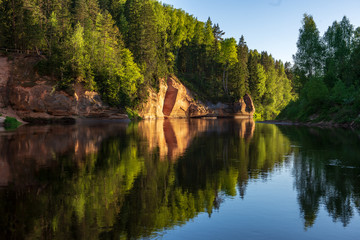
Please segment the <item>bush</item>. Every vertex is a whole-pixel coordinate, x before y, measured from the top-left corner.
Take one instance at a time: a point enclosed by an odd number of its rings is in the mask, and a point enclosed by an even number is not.
[[[9,130],[10,129],[15,129],[21,125],[21,124],[16,118],[10,117],[6,117],[4,123],[5,129]]]
[[[139,120],[143,119],[139,116],[138,112],[129,108],[126,108],[126,112],[130,120]]]
[[[319,105],[327,101],[329,96],[329,91],[322,78],[312,77],[304,86],[303,92],[305,93],[305,96],[309,104]]]
[[[339,104],[343,103],[344,99],[346,99],[347,95],[347,90],[345,84],[340,80],[338,80],[335,84],[333,88],[331,90],[331,95],[330,97],[332,101]]]

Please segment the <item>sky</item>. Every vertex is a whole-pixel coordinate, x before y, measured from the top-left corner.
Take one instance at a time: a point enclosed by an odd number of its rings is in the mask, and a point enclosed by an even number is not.
[[[276,59],[293,62],[292,57],[296,52],[296,44],[302,24],[301,23],[304,13],[312,15],[322,36],[327,29],[335,20],[340,22],[344,15],[348,18],[355,28],[360,26],[360,0],[160,0],[161,2],[172,5],[176,8],[180,8],[196,17],[201,21],[205,21],[210,17],[213,23],[218,23],[220,27],[225,33],[226,38],[234,37],[238,41],[242,34],[250,49],[257,49],[259,52],[266,51]]]

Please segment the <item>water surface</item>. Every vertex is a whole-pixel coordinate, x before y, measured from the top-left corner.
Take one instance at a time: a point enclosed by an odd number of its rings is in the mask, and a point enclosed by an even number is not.
[[[256,124],[250,120],[193,120],[144,121],[137,123],[98,123],[62,126],[23,126],[15,131],[0,132],[0,238],[7,239],[136,239],[141,238],[172,239],[357,239],[360,235],[360,133],[348,130],[311,128],[295,126],[279,126],[268,124]]]

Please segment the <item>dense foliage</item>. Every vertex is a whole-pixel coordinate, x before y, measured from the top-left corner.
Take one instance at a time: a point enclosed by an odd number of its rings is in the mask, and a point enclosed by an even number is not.
[[[355,29],[345,16],[340,22],[335,21],[321,37],[312,16],[308,15],[304,15],[302,28],[300,30],[299,38],[297,44],[298,49],[294,59],[294,71],[297,88],[300,93],[299,99],[295,102],[290,103],[289,105],[279,117],[288,119],[305,121],[309,120],[320,121],[333,121],[343,123],[355,123],[359,121],[358,115],[360,108],[360,28]]]
[[[58,87],[69,88],[76,82],[83,82],[88,89],[99,91],[110,104],[117,106],[134,106],[145,97],[147,87],[158,88],[160,79],[171,74],[176,74],[191,89],[204,99],[214,101],[237,101],[246,93],[250,93],[255,100],[255,106],[265,118],[274,117],[292,98],[292,85],[286,74],[286,70],[283,63],[275,60],[266,52],[259,53],[255,50],[249,50],[243,37],[238,42],[233,38],[223,39],[224,33],[217,24],[213,24],[210,18],[204,23],[198,20],[193,16],[183,11],[153,0],[2,0],[0,4],[0,48],[8,48],[33,51],[46,56],[47,60],[40,65],[58,78]]]

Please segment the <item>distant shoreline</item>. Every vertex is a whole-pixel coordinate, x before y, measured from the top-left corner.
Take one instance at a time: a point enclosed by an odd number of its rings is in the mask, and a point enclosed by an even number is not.
[[[268,120],[266,121],[255,121],[258,123],[272,124],[279,125],[284,125],[303,126],[309,126],[325,128],[340,128],[357,129],[360,127],[358,124],[348,123],[343,123],[323,122],[294,122],[290,121],[274,120]]]

